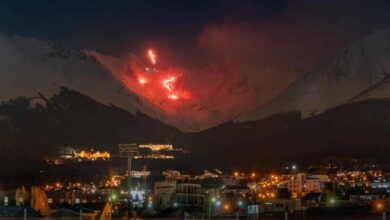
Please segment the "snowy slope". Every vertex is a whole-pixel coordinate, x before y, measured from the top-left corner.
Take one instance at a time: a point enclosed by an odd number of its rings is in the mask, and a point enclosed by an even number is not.
[[[80,52],[66,48],[56,44],[17,36],[11,36],[0,34],[0,101],[3,101],[21,96],[24,97],[35,97],[40,93],[49,98],[58,93],[61,86],[74,90],[91,97],[105,104],[112,104],[127,110],[135,114],[137,110],[133,104],[138,97],[130,93],[103,67],[95,60]]]
[[[390,28],[382,31],[378,31],[371,35],[358,41],[341,51],[330,61],[320,66],[314,71],[306,75],[298,80],[279,96],[274,99],[259,110],[242,116],[236,120],[240,122],[261,119],[281,112],[300,111],[303,117],[307,117],[330,109],[353,99],[360,94],[385,79],[390,73]]]
[[[108,105],[112,104],[133,113],[141,112],[152,118],[185,131],[198,131],[232,119],[240,112],[229,112],[219,113],[220,109],[215,109],[213,105],[203,105],[204,100],[193,99],[195,102],[182,102],[172,105],[166,102],[155,102],[133,91],[129,90],[126,85],[114,74],[119,71],[111,66],[109,70],[89,54],[83,52],[70,49],[54,43],[23,37],[0,34],[0,101],[4,101],[18,97],[36,97],[41,94],[48,98],[58,93],[61,86],[88,96],[100,102]],[[232,87],[237,85],[222,81],[219,89],[227,90]],[[235,94],[234,89],[230,95]]]
[[[366,100],[379,99],[390,98],[390,77],[387,77],[375,85],[365,90],[349,101],[352,103],[353,102],[365,101]]]
[[[156,119],[170,125],[178,127],[184,130],[191,128],[191,123],[186,121],[181,124],[178,120],[171,117],[152,103],[126,89],[122,82],[118,81],[107,68],[101,65],[96,59],[89,56],[82,52],[70,49],[54,43],[23,37],[0,34],[0,101],[4,101],[18,97],[37,97],[39,93],[48,98],[59,93],[60,87],[64,87],[88,96],[104,104],[117,106],[134,114],[141,112],[154,119]]]

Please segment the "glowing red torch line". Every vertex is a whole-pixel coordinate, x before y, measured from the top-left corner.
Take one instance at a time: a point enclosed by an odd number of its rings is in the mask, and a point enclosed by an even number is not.
[[[169,78],[164,80],[163,82],[163,86],[170,92],[174,89],[171,88],[171,85],[174,81],[175,83],[176,78],[174,76],[170,76]]]
[[[156,79],[161,79],[160,76],[153,74],[152,76],[151,73],[159,73],[160,71],[155,67],[151,68],[147,66],[139,71],[141,72],[136,74],[136,79],[139,85],[142,86],[146,84],[151,84],[146,88],[154,90],[149,94],[155,93],[153,91],[159,91],[156,89],[161,89],[161,88],[166,90],[166,92],[162,93],[166,98],[173,101],[184,98],[188,97],[182,90],[176,91],[181,82],[182,78],[182,74],[178,74],[175,70],[167,69],[163,69],[162,72],[165,76],[161,81],[155,82]],[[153,49],[148,49],[146,53],[149,62],[153,65],[157,64],[157,55]],[[156,88],[157,83],[162,83]]]
[[[148,55],[150,62],[154,65],[157,63],[156,56],[155,52],[151,49],[148,50]]]

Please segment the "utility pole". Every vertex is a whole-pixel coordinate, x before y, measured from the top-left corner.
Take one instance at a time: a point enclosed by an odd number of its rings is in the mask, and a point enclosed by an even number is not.
[[[132,208],[131,187],[131,183],[132,163],[132,158],[135,156],[139,155],[139,149],[138,144],[119,144],[119,149],[120,157],[128,158],[127,159],[127,180],[128,200],[128,205],[129,203],[128,212],[128,217],[131,217]]]
[[[215,197],[211,197],[208,202],[209,202],[208,209],[208,220],[211,220],[211,210],[212,206],[211,208],[212,204],[214,204],[216,202],[216,198]]]

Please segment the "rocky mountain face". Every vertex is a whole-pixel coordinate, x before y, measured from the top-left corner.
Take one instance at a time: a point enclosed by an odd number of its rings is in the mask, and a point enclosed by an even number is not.
[[[311,161],[329,156],[386,157],[390,152],[388,148],[390,127],[390,99],[371,100],[346,104],[326,112],[302,120],[299,112],[283,113],[261,120],[238,123],[229,122],[205,131],[193,133],[185,133],[141,114],[134,115],[116,107],[104,105],[92,99],[74,91],[63,88],[59,94],[50,98],[40,97],[35,99],[42,99],[34,108],[30,103],[34,99],[19,98],[0,104],[0,128],[1,162],[8,167],[25,166],[20,161],[30,158],[37,159],[56,154],[60,146],[95,146],[115,153],[119,143],[170,143],[190,151],[184,163],[196,170],[206,167],[219,167],[225,169],[257,169],[279,167],[293,161]]]
[[[72,90],[61,88],[60,92],[52,97],[46,97],[42,94],[33,98],[27,98],[21,97],[2,102],[0,106],[0,172],[5,171],[12,173],[14,169],[27,169],[24,164],[29,164],[29,161],[38,161],[47,157],[58,155],[60,148],[65,146],[92,147],[103,150],[108,150],[114,154],[118,152],[118,143],[168,143],[182,133],[175,128],[168,126],[141,113],[134,114],[112,105],[105,105],[91,98]],[[30,105],[35,102],[35,106]]]
[[[390,152],[389,142],[390,122],[390,99],[369,100],[341,105],[333,109],[302,120],[300,112],[281,113],[265,119],[240,123],[228,123],[193,135],[192,147],[199,157],[198,161],[205,161],[199,158],[210,158],[211,165],[228,167],[232,169],[242,168],[251,169],[258,169],[284,166],[294,161],[302,163],[322,159],[326,157],[341,156],[363,158],[377,158],[388,159]]]

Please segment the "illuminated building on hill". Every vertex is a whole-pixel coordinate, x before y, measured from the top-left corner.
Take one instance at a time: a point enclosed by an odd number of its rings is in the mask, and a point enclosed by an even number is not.
[[[173,145],[165,144],[140,144],[139,147],[140,148],[142,149],[143,148],[149,149],[153,151],[161,151],[163,150],[168,151],[172,151],[173,149]]]
[[[140,153],[140,154],[133,157],[135,159],[143,159],[164,160],[173,160],[179,154],[180,154],[184,153],[182,149],[180,148],[174,148],[173,145],[169,144],[139,144],[138,146]]]
[[[103,152],[97,151],[96,152],[92,151],[86,151],[83,150],[79,151],[73,151],[73,158],[75,159],[92,160],[96,160],[100,159],[105,160],[110,158],[111,157],[110,153],[106,152],[107,151]]]

